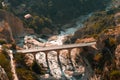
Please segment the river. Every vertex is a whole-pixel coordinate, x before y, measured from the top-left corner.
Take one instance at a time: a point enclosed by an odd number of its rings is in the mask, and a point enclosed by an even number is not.
[[[80,58],[77,59],[82,59],[77,55],[79,55],[79,49],[75,48],[73,49],[69,52],[68,50],[61,50],[60,52],[52,51],[48,52],[49,54],[48,53],[47,58],[44,52],[38,52],[36,55],[36,59],[38,63],[38,64],[42,64],[43,66],[43,68],[48,68],[46,74],[42,77],[40,78],[43,80],[48,78],[48,79],[52,78],[53,79],[58,79],[67,80],[65,79],[74,80],[81,80],[89,78],[88,73],[85,73],[86,71],[84,64],[84,63],[81,62],[77,63],[76,64],[75,58],[78,57]],[[74,21],[75,22],[71,24],[67,24],[61,27],[63,28],[62,32],[61,30],[59,35],[54,35],[47,40],[39,38],[38,38],[35,36],[26,36],[24,39],[24,43],[25,43],[24,47],[25,49],[34,48],[49,46],[62,45],[63,45],[66,40],[67,40],[67,36],[73,36],[75,31],[79,29],[84,26],[83,25],[84,21],[88,19],[92,14],[93,13],[91,13],[87,15],[83,15],[78,18]],[[37,41],[40,40],[41,42]],[[72,56],[71,57],[71,58],[68,57]],[[37,38],[38,40],[35,39]]]
[[[68,79],[69,80],[88,80],[93,72],[89,63],[86,58],[81,58],[80,54],[80,49],[75,48],[70,51],[68,50],[61,50],[58,52],[54,51],[50,51],[47,53],[47,57],[46,54],[43,52],[38,52],[35,56],[38,63],[38,64],[42,64],[43,68],[47,68],[46,74],[44,76],[40,77],[41,79],[42,80],[46,79],[57,80],[57,79],[64,80]],[[62,29],[59,33],[61,34],[57,35],[54,35],[46,40],[47,39],[38,38],[35,36],[26,36],[24,39],[24,44],[25,42],[24,48],[26,49],[42,47],[49,46],[64,45],[64,42],[69,39],[68,38],[67,36],[73,36],[75,31],[76,31],[82,27],[84,27],[84,21],[85,21],[90,17],[91,17],[93,13],[90,13],[86,15],[82,15],[78,18],[73,21],[73,23],[70,23],[65,25],[61,27]],[[109,9],[112,4],[108,4],[110,5],[106,8],[106,11],[109,10]],[[76,58],[79,59],[80,62],[77,63],[76,60]],[[85,65],[87,64],[88,66]]]

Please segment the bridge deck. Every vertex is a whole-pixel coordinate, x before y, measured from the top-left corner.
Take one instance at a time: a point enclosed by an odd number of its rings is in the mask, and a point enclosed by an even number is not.
[[[95,45],[96,43],[97,42],[93,42],[89,43],[85,43],[73,44],[66,45],[56,46],[45,47],[41,47],[37,49],[30,49],[26,50],[28,49],[22,50],[18,50],[15,52],[20,53],[25,53],[36,52],[40,52],[49,51],[60,50],[64,49],[77,48],[87,46]]]

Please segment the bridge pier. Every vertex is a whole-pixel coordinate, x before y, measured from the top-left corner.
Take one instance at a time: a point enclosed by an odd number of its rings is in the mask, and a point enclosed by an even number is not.
[[[49,51],[46,51],[44,52],[46,56],[44,57],[46,57],[46,61],[48,70],[48,75],[49,73],[52,77],[50,66],[49,67],[48,55]]]
[[[36,57],[36,53],[32,53],[34,57],[34,61],[37,61]]]
[[[72,58],[77,57],[73,55],[75,54],[71,54],[72,49],[75,48],[79,48],[89,46],[97,44],[95,43],[97,42],[93,42],[89,43],[85,43],[73,44],[67,45],[55,46],[47,47],[43,47],[36,49],[19,50],[15,51],[18,53],[24,54],[28,53],[32,53],[34,57],[34,60],[37,61],[36,57],[36,53],[39,52],[44,52],[42,56],[41,57],[39,56],[41,60],[39,61],[42,62],[43,62],[45,66],[45,70],[47,67],[48,73],[49,75],[54,76],[57,74],[61,74],[64,78],[64,80],[68,80],[67,79],[63,70],[64,69],[66,69],[67,68],[69,72],[70,70],[73,71],[78,68],[75,67],[75,64],[72,63],[77,61],[72,60]],[[56,51],[57,53],[56,55],[55,53],[55,57],[54,57],[54,54],[53,54],[49,56],[49,54],[47,54],[51,51]],[[64,54],[64,53],[63,52],[61,56],[60,51],[62,50],[69,50],[68,51],[68,52],[66,51],[65,54],[65,55]],[[62,61],[64,62],[65,59],[66,61],[65,65],[62,65],[65,63],[60,62]],[[54,58],[56,59],[54,60],[56,61],[53,61],[56,64],[52,64],[52,63],[53,62],[51,61],[55,59]],[[63,57],[63,55],[64,55],[66,57]],[[54,67],[54,65],[56,65],[55,68]],[[52,60],[50,60],[48,59],[52,59]],[[55,69],[56,70],[51,70],[54,69]],[[57,68],[59,67],[60,69]],[[44,58],[43,56],[44,54]],[[84,63],[84,60],[83,61]],[[69,62],[71,63],[68,63]],[[57,71],[58,70],[60,71]],[[56,72],[58,73],[55,73]]]
[[[75,68],[72,60],[71,53],[72,49],[68,49],[68,56],[71,66],[73,67],[73,71],[75,71]]]
[[[56,50],[57,54],[57,56],[58,64],[59,64],[62,75],[65,79],[67,79],[63,71],[61,62],[59,57],[60,53],[60,50]]]

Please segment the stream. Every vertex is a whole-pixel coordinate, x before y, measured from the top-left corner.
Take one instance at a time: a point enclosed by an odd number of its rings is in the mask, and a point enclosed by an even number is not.
[[[77,59],[79,59],[81,58],[77,55],[79,55],[79,49],[75,48],[70,51],[66,49],[64,50],[60,50],[59,52],[53,51],[49,51],[47,54],[47,55],[43,52],[39,52],[35,55],[36,57],[37,62],[38,64],[42,64],[43,68],[48,68],[46,74],[40,78],[42,79],[40,80],[54,79],[54,80],[58,79],[63,80],[69,79],[67,80],[85,80],[89,78],[88,73],[90,76],[89,72],[85,73],[86,71],[84,63],[81,62],[77,63],[76,64],[75,58],[78,57],[80,58]],[[38,39],[42,41],[40,43],[37,39],[36,41],[36,36],[25,36],[24,40],[24,44],[25,43],[23,48],[28,49],[33,48],[31,49],[35,48],[49,46],[63,45],[66,40],[67,40],[67,36],[75,34],[74,33],[74,32],[82,27],[83,27],[83,22],[87,19],[93,14],[91,12],[90,14],[81,16],[75,20],[75,23],[72,23],[75,25],[68,24],[62,27],[62,28],[66,27],[67,28],[63,29],[65,31],[60,31],[60,34],[58,35],[54,35],[47,40],[39,38]],[[91,68],[87,69],[88,70]],[[70,26],[72,27],[69,27]]]

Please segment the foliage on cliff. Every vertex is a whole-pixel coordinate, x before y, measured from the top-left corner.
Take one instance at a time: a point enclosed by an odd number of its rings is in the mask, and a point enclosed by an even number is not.
[[[4,69],[7,74],[8,78],[11,80],[13,79],[12,76],[10,65],[10,61],[9,58],[4,51],[2,52],[0,52],[0,64]]]
[[[17,64],[16,69],[16,71],[19,79],[24,80],[37,80],[37,78],[36,74],[27,67],[24,60],[24,55],[16,54],[15,53],[16,66]]]
[[[5,5],[7,6],[0,5],[1,6],[0,8],[8,11],[13,13],[18,16],[18,17],[22,19],[22,20],[25,24],[27,26],[32,27],[35,31],[36,33],[40,33],[43,28],[44,27],[51,28],[51,26],[53,30],[53,25],[51,25],[51,24],[59,25],[54,27],[62,26],[61,25],[66,23],[80,16],[80,15],[87,14],[94,11],[99,10],[103,10],[108,4],[111,0],[23,0],[25,1],[21,0],[11,0],[7,1],[7,0],[6,1],[4,0],[0,0],[0,3],[4,1]],[[24,15],[28,14],[28,13],[32,15],[32,20],[28,20],[24,19]],[[37,17],[37,22],[36,20]],[[38,19],[39,17],[39,21]],[[52,23],[51,22],[52,20]]]
[[[15,58],[17,66],[16,67],[16,71],[19,79],[24,80],[38,80],[38,76],[36,75],[43,74],[44,74],[44,70],[42,69],[40,65],[39,66],[35,60],[31,66],[27,66],[25,62],[25,56],[20,54],[15,54]]]
[[[0,39],[7,41],[5,42],[10,42],[15,41],[13,40],[17,37],[20,37],[24,35],[24,29],[22,21],[17,17],[13,15],[13,14],[8,12],[4,10],[1,10],[0,8]]]
[[[46,17],[50,17],[53,21],[61,23],[62,22],[64,22],[70,19],[72,19],[76,17],[80,16],[80,14],[83,14],[88,13],[92,11],[104,9],[106,6],[108,2],[109,1],[110,3],[110,0],[97,0],[98,1],[94,0],[24,0],[26,1],[20,0],[18,1],[12,0],[9,1],[11,5],[11,10],[15,13],[17,14],[15,15],[22,15],[27,13],[36,14],[40,16],[41,15],[45,16]],[[23,11],[19,13],[16,9],[19,9],[20,7],[24,10]]]
[[[94,16],[92,16],[87,20],[85,21],[84,26],[84,27],[75,32],[75,33],[74,37],[77,38],[82,38],[91,36],[96,37],[103,31],[105,31],[105,29],[108,29],[114,26],[115,26],[114,19],[114,14],[108,14],[108,13],[104,11],[102,12],[97,12],[92,15]]]
[[[83,50],[84,48],[83,52],[80,53],[82,57],[85,57],[88,61],[89,62],[92,69],[95,75],[100,76],[101,80],[119,80],[120,76],[119,78],[120,73],[119,75],[120,72],[118,67],[117,69],[118,64],[119,65],[117,61],[116,60],[115,50],[117,45],[114,33],[107,35],[106,34],[102,34],[102,36],[98,36],[97,44],[96,45],[97,49],[92,47],[84,47]]]
[[[40,34],[40,33],[43,33],[46,32],[46,33],[48,32],[48,33],[52,33],[52,31],[50,31],[50,29],[52,30],[54,28],[52,24],[52,20],[46,17],[43,16],[33,16],[32,19],[24,19],[24,22],[25,22],[26,26],[29,26],[29,28],[32,28],[36,33]],[[47,31],[46,30],[44,31],[45,28],[49,29]],[[44,31],[44,32],[43,32]]]
[[[97,12],[92,15],[89,19],[84,22],[84,27],[78,30],[75,34],[73,38],[74,39],[78,38],[80,39],[84,38],[93,37],[96,39],[97,43],[96,45],[97,49],[98,50],[90,51],[89,47],[85,48],[85,51],[88,51],[86,55],[85,56],[87,60],[88,60],[92,67],[95,74],[102,77],[100,78],[103,80],[119,80],[120,78],[120,72],[118,67],[116,66],[119,66],[118,62],[116,61],[116,57],[115,50],[117,45],[119,45],[119,41],[120,29],[119,29],[120,27],[115,25],[115,14],[119,13],[120,9],[118,8],[116,9],[112,9],[108,11]],[[119,21],[119,16],[118,19]]]

